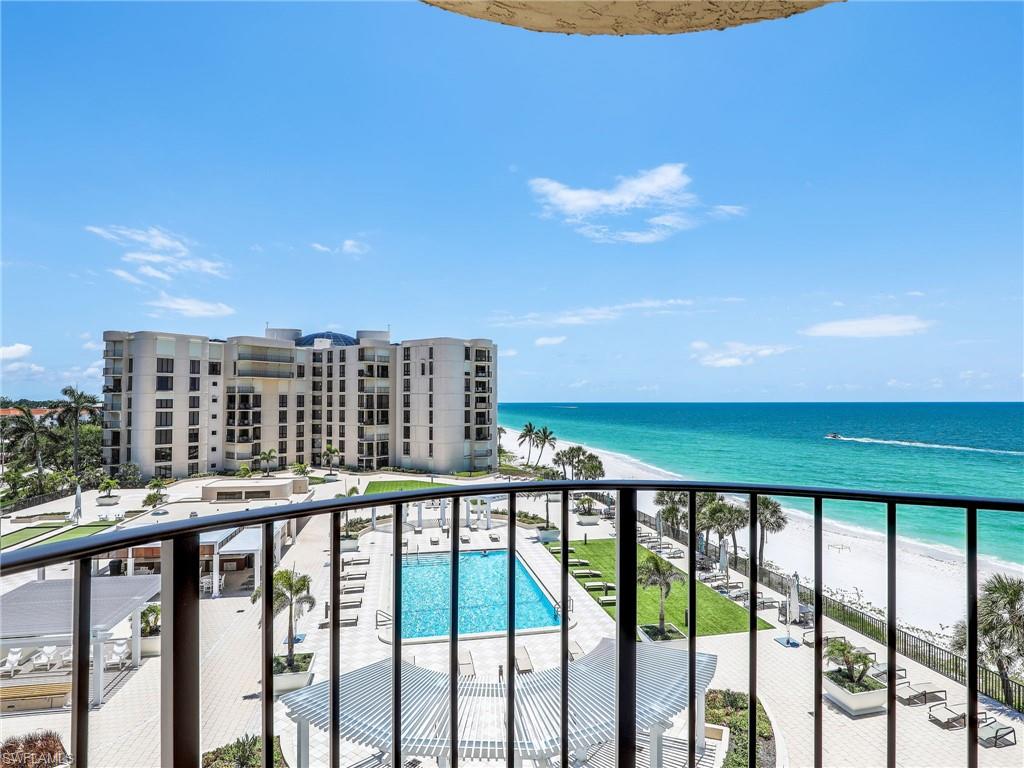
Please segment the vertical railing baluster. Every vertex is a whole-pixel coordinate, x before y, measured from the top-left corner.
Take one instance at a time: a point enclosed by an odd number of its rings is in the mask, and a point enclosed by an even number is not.
[[[897,523],[896,504],[888,501],[887,508],[887,628],[886,634],[887,654],[887,739],[886,744],[887,768],[896,768],[896,648],[897,632],[896,609],[896,558],[897,550],[896,541]]]
[[[392,675],[392,747],[391,766],[403,766],[401,738],[402,725],[401,721],[402,705],[402,637],[401,633],[402,607],[403,526],[403,505],[397,502],[393,507],[392,523],[393,531],[392,612],[392,656],[393,660]]]
[[[449,536],[451,544],[450,581],[450,647],[449,670],[450,686],[449,695],[450,745],[449,768],[458,768],[458,717],[459,713],[458,694],[459,669],[458,650],[459,606],[459,541],[457,533],[457,525],[460,514],[460,498],[452,497],[452,516],[449,522]]]
[[[517,497],[515,493],[509,493],[509,512],[507,590],[506,685],[506,762],[509,767],[514,764],[515,730],[515,630],[516,540]]]
[[[689,768],[696,768],[696,748],[698,741],[698,728],[704,729],[704,722],[698,723],[696,717],[697,613],[697,492],[691,490],[688,494],[688,542],[688,570],[687,645],[688,659],[687,708],[689,743],[687,764]]]
[[[637,491],[632,489],[621,489],[619,493],[616,521],[616,663],[615,676],[617,710],[616,715],[616,746],[617,768],[636,768],[636,655],[637,633],[637,524],[636,520],[637,502]]]
[[[749,768],[757,768],[757,624],[758,620],[757,609],[757,508],[758,498],[757,494],[749,494],[749,503],[748,578],[749,576],[748,597],[750,608],[748,614],[748,727],[749,734],[747,762]]]
[[[821,497],[814,497],[814,643],[815,651],[814,674],[814,768],[823,768],[823,686],[822,682],[823,670],[823,542],[823,502]]]
[[[91,558],[83,558],[74,562],[72,644],[71,749],[72,764],[78,768],[88,768],[89,674],[91,627]]]
[[[560,653],[561,664],[560,685],[560,708],[561,712],[560,741],[561,766],[570,766],[569,749],[569,590],[569,533],[570,515],[569,510],[570,496],[567,488],[561,492],[561,542],[560,587],[561,614],[560,635],[561,644]]]
[[[261,682],[261,733],[262,737],[261,760],[262,768],[274,768],[273,727],[274,714],[273,681],[273,657],[274,653],[273,620],[274,523],[265,523],[262,527],[262,548],[260,554],[260,583],[256,586],[260,588],[261,633],[260,666]]]
[[[161,678],[160,682],[161,766],[177,768],[200,768],[200,691],[199,534],[186,534],[161,542]]]
[[[340,711],[341,705],[340,696],[340,601],[341,579],[343,564],[341,552],[341,538],[343,531],[341,511],[331,512],[330,524],[329,571],[330,590],[329,603],[330,628],[329,633],[329,684],[328,688],[329,760],[329,768],[340,768]]]
[[[971,507],[966,509],[967,603],[966,623],[967,631],[967,668],[966,672],[967,704],[968,768],[978,768],[978,646],[977,639],[978,627],[977,604],[978,589],[977,574],[977,508]],[[1014,702],[1006,702],[1012,707]]]

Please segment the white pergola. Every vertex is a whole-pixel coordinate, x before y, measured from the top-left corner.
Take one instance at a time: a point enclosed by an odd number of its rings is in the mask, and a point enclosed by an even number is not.
[[[569,750],[583,757],[590,748],[615,739],[615,644],[610,638],[602,638],[594,651],[569,664]],[[637,730],[649,732],[651,768],[661,766],[661,735],[687,706],[688,655],[686,650],[663,643],[640,643],[637,647]],[[451,750],[448,714],[449,675],[402,661],[402,757],[432,757],[446,765]],[[340,738],[383,752],[391,752],[392,659],[384,659],[340,676]],[[560,751],[560,669],[553,668],[515,676],[516,736],[512,764],[519,765],[524,758],[545,766],[558,759]],[[458,678],[459,717],[458,752],[460,759],[506,761],[506,683]],[[309,724],[325,731],[329,729],[328,680],[280,697],[297,726],[298,768],[308,768]],[[704,695],[714,676],[718,657],[700,652],[697,656],[696,695],[698,724],[704,721]],[[698,753],[704,750],[703,728],[694,736]]]
[[[28,582],[0,596],[0,642],[4,649],[19,646],[24,648],[71,645],[73,610],[73,579],[57,579]],[[90,641],[93,648],[93,704],[102,704],[104,696],[104,643],[112,639],[112,630],[126,618],[131,617],[131,664],[137,668],[141,658],[141,611],[160,591],[161,578],[157,575],[134,576],[93,577],[91,584],[90,618],[91,622]]]

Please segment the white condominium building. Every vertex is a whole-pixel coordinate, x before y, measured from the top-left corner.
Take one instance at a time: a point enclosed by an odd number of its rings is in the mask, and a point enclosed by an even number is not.
[[[282,468],[296,462],[373,469],[389,466],[440,473],[497,468],[496,398],[496,347],[487,339],[432,338],[391,343],[388,331],[359,331],[355,338],[330,331],[304,335],[297,329],[267,329],[265,336],[237,336],[225,340],[185,334],[108,331],[104,333],[104,462],[112,474],[124,463],[138,464],[144,476],[183,477],[200,473],[234,471],[244,465],[257,469],[260,454],[274,450],[273,466]]]

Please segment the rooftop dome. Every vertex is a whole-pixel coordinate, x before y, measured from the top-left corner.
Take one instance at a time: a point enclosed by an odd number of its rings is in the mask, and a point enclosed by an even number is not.
[[[600,0],[553,2],[538,0],[423,0],[427,4],[475,18],[516,26],[535,31],[590,35],[674,34],[710,30],[717,30],[770,19],[783,18],[821,6],[835,0],[760,0],[756,2],[723,2],[719,0],[650,0],[646,2],[615,0]]]
[[[351,336],[335,332],[326,331],[308,334],[300,337],[295,341],[295,345],[299,347],[310,347],[314,345],[314,341],[318,339],[326,339],[330,341],[332,345],[341,346],[357,345],[358,341]]]

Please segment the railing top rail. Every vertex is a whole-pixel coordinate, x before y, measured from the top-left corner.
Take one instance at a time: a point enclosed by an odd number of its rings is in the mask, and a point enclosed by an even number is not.
[[[243,526],[253,526],[292,518],[401,503],[406,504],[438,498],[461,498],[483,495],[552,491],[621,490],[654,491],[666,489],[733,494],[820,498],[836,501],[853,501],[997,511],[1024,512],[1024,499],[956,496],[776,485],[659,480],[607,480],[589,480],[531,481],[443,486],[406,491],[340,498],[229,512],[124,529],[50,544],[40,544],[0,555],[0,575],[9,575],[31,569],[102,554],[114,550],[172,539],[178,536]]]

